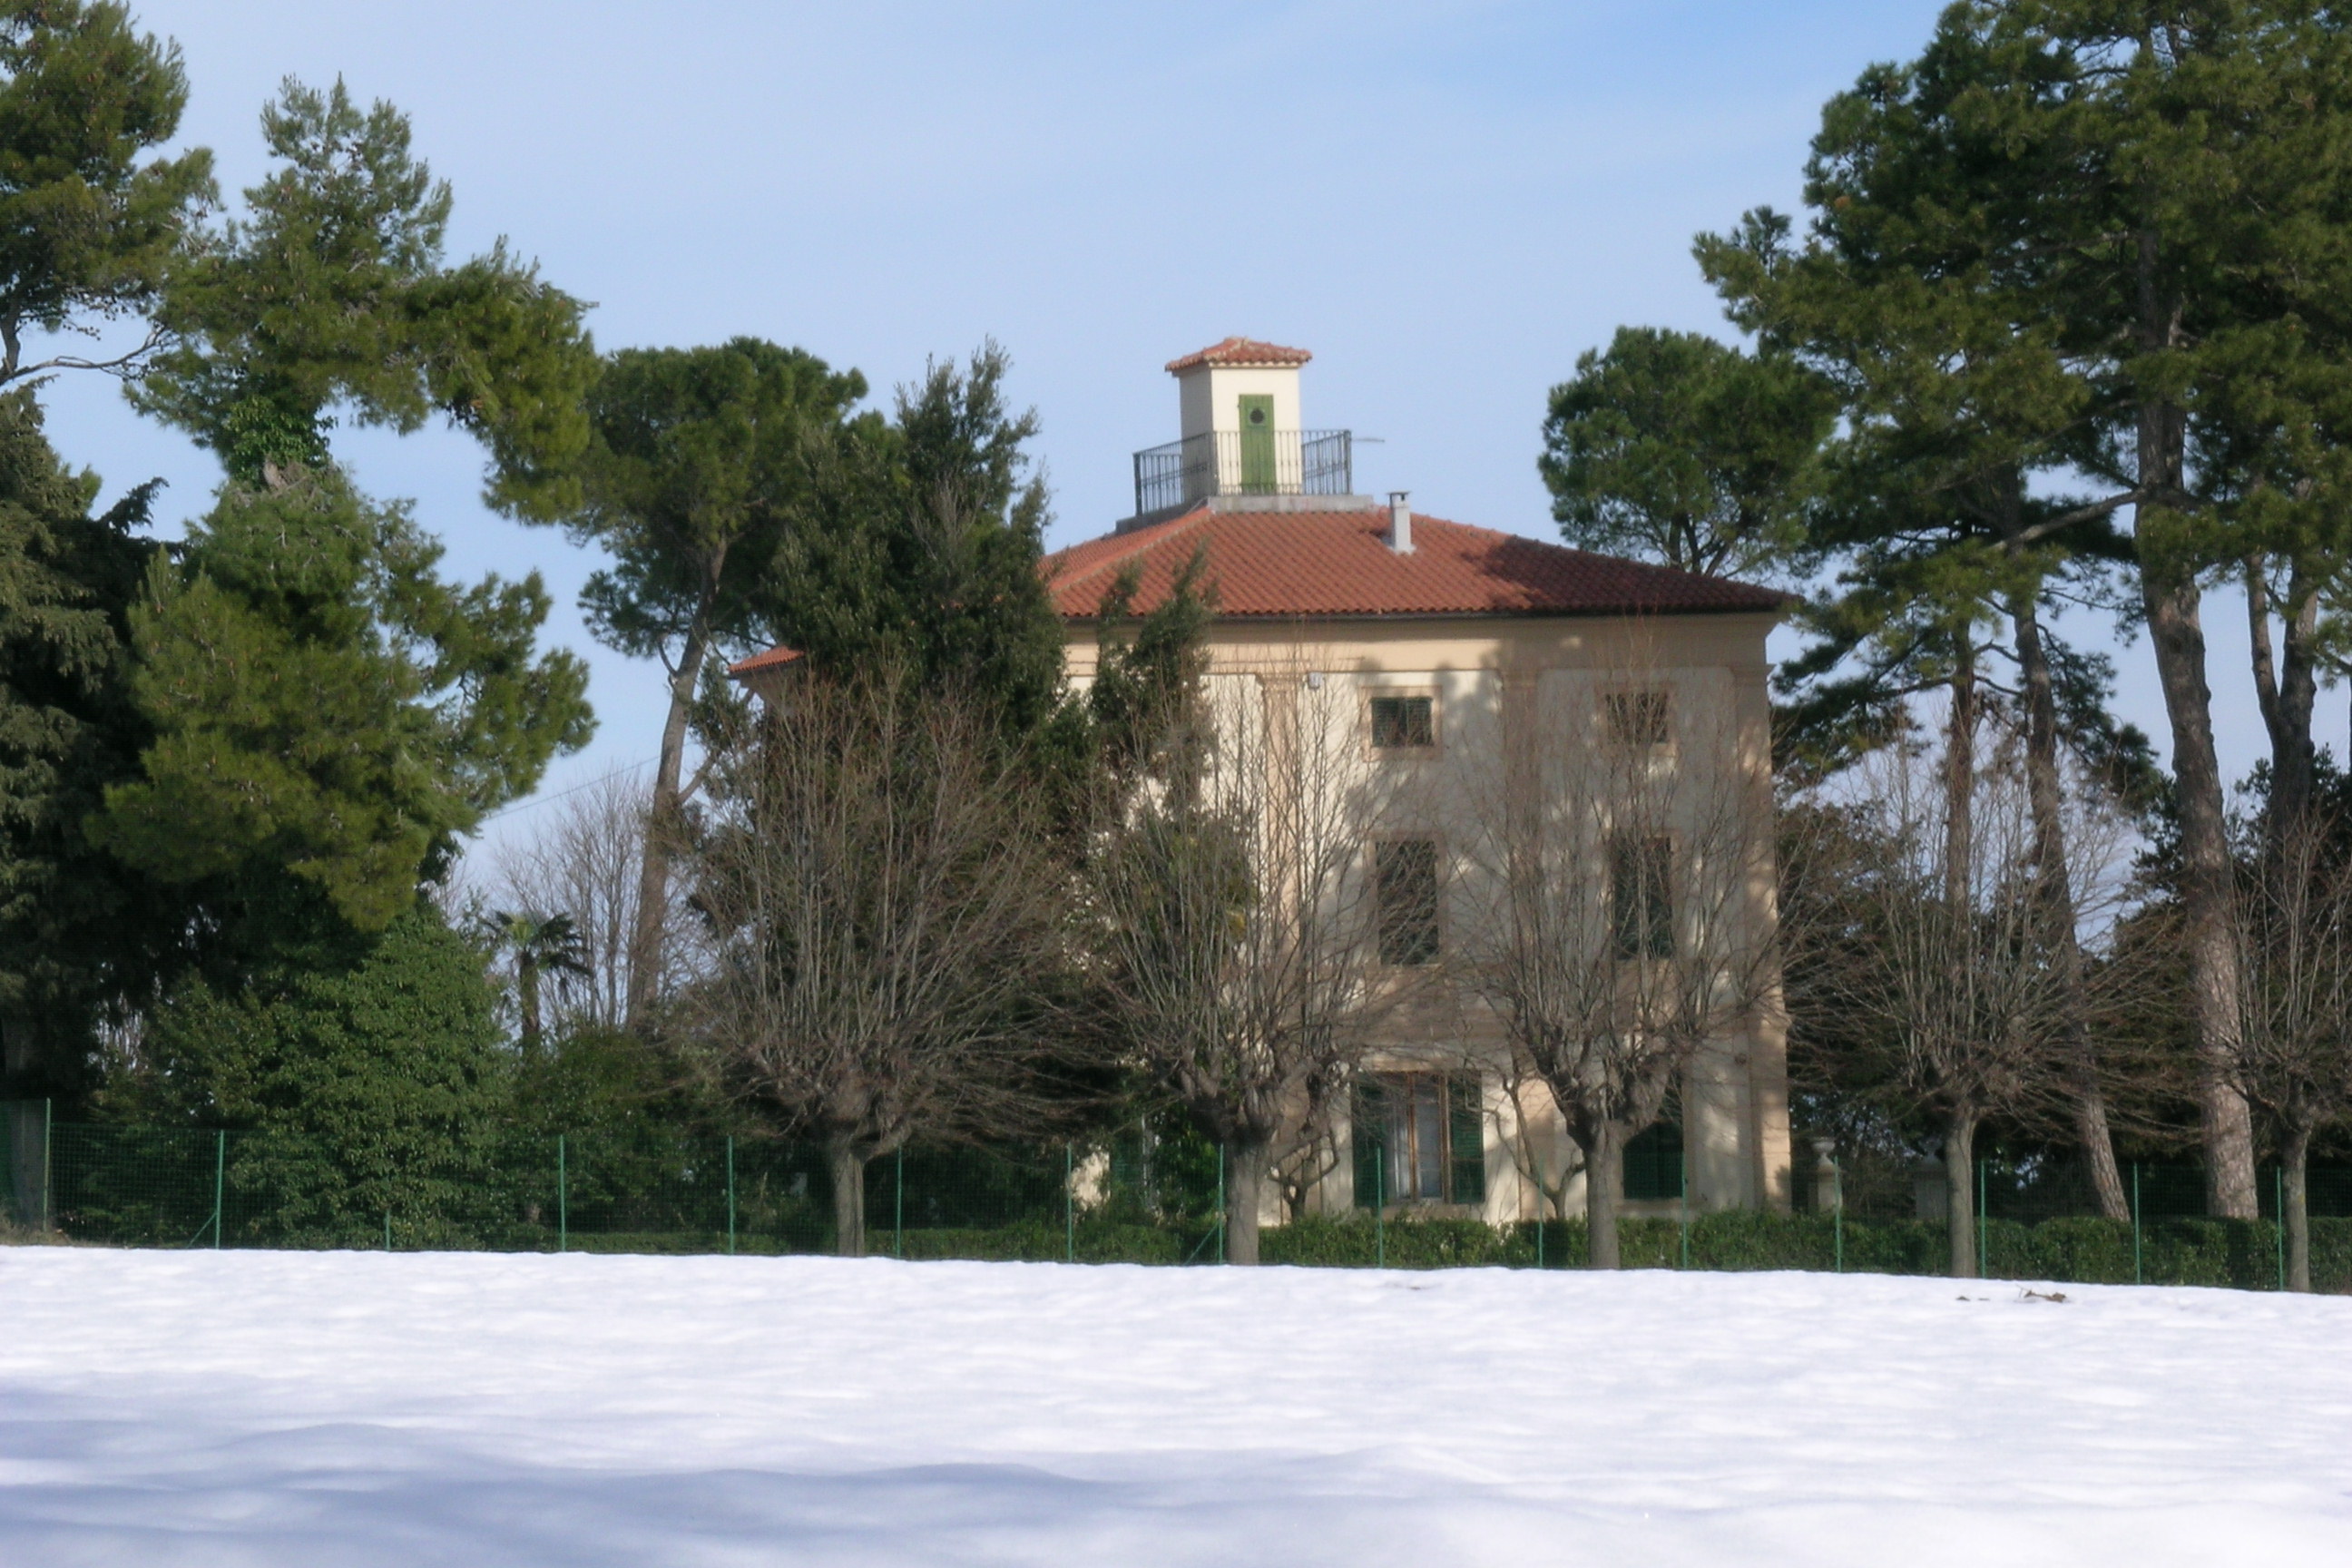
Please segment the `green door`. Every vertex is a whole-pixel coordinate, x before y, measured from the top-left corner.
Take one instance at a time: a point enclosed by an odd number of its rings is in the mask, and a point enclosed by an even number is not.
[[[1273,405],[1271,395],[1239,395],[1241,491],[1246,494],[1276,494],[1277,486]]]

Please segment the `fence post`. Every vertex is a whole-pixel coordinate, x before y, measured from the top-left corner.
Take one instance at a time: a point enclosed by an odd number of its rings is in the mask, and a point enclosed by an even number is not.
[[[212,1227],[215,1238],[214,1248],[217,1251],[221,1247],[223,1200],[225,1185],[225,1161],[226,1130],[218,1130],[216,1134],[215,1191],[212,1222]]]
[[[894,1173],[894,1257],[903,1260],[904,1143],[895,1152]]]
[[[53,1226],[53,1100],[45,1097],[44,1103],[41,1218],[41,1229],[46,1233]]]
[[[1842,1274],[1843,1266],[1843,1205],[1842,1168],[1833,1162],[1832,1166],[1836,1175],[1835,1204],[1833,1209],[1833,1246],[1835,1272]]]
[[[1678,1152],[1679,1222],[1680,1230],[1678,1268],[1685,1272],[1689,1268],[1689,1219],[1687,1203],[1687,1152]]]
[[[568,1173],[565,1137],[558,1134],[559,1191],[559,1254],[568,1250]]]
[[[2287,1288],[2287,1268],[2283,1178],[2284,1172],[2282,1165],[2274,1167],[2274,1204],[2278,1276],[2278,1289],[2284,1293]]]
[[[1537,1268],[1541,1271],[1546,1266],[1546,1236],[1548,1222],[1544,1213],[1545,1204],[1540,1195],[1538,1209],[1536,1242]]]
[[[2142,1217],[2140,1193],[2140,1164],[2136,1161],[2132,1167],[2132,1194],[2131,1212],[2134,1271],[2134,1282],[2137,1287],[2144,1283],[2143,1268]]]
[[[1376,1143],[1374,1151],[1376,1248],[1376,1268],[1385,1268],[1384,1221],[1385,1209],[1384,1151]]]
[[[735,1154],[733,1135],[726,1136],[727,1219],[728,1254],[734,1255],[737,1249],[737,1222]]]
[[[392,1220],[390,1207],[385,1210],[383,1228],[384,1248],[388,1253],[393,1250]]]
[[[1075,1203],[1074,1182],[1074,1145],[1066,1142],[1065,1204],[1066,1209],[1066,1263],[1075,1263]]]

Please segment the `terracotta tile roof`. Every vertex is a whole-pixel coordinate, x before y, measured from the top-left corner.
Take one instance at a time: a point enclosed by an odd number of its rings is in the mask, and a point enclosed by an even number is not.
[[[786,647],[778,646],[730,665],[729,675],[739,679],[786,666],[803,658],[802,651]]]
[[[1412,553],[1397,554],[1384,541],[1390,520],[1386,509],[1314,512],[1217,511],[1203,507],[1153,525],[1087,542],[1048,556],[1044,564],[1057,608],[1066,620],[1092,619],[1105,590],[1129,563],[1139,568],[1139,613],[1161,601],[1176,572],[1204,544],[1221,616],[1284,618],[1455,615],[1588,615],[1758,613],[1780,610],[1790,601],[1774,590],[1578,550],[1414,513]]]
[[[1164,367],[1171,374],[1200,367],[1269,367],[1296,368],[1308,363],[1312,356],[1310,352],[1235,336],[1171,362]]]

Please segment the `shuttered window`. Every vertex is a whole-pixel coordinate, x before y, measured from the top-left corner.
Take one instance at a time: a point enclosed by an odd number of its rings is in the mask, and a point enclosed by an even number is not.
[[[1677,1199],[1682,1195],[1684,1148],[1680,1127],[1661,1122],[1647,1129],[1628,1142],[1623,1157],[1623,1195],[1630,1200]]]
[[[1353,1106],[1353,1164],[1356,1206],[1364,1208],[1421,1204],[1482,1204],[1486,1197],[1485,1126],[1479,1079],[1468,1074],[1409,1073],[1371,1076],[1359,1080]]]
[[[1485,1125],[1479,1079],[1466,1075],[1449,1079],[1449,1130],[1450,1201],[1459,1204],[1481,1204],[1486,1198]]]

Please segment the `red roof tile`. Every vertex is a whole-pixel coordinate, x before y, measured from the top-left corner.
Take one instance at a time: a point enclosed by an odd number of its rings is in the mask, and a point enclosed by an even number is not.
[[[803,651],[782,646],[778,646],[730,665],[729,675],[739,679],[786,666],[803,658]]]
[[[1049,556],[1043,564],[1057,607],[1066,619],[1090,620],[1120,569],[1133,563],[1140,574],[1135,610],[1147,611],[1162,599],[1174,575],[1200,546],[1208,548],[1207,577],[1216,584],[1218,613],[1226,617],[1338,617],[1458,615],[1608,615],[1774,612],[1787,606],[1788,597],[1773,590],[1599,554],[1415,513],[1412,552],[1398,554],[1384,542],[1390,517],[1385,510],[1309,512],[1219,511],[1203,507],[1157,524],[1083,542]]]
[[[1201,367],[1265,367],[1295,368],[1305,364],[1312,358],[1310,352],[1241,337],[1229,337],[1211,346],[1170,362],[1164,368],[1172,374]]]

